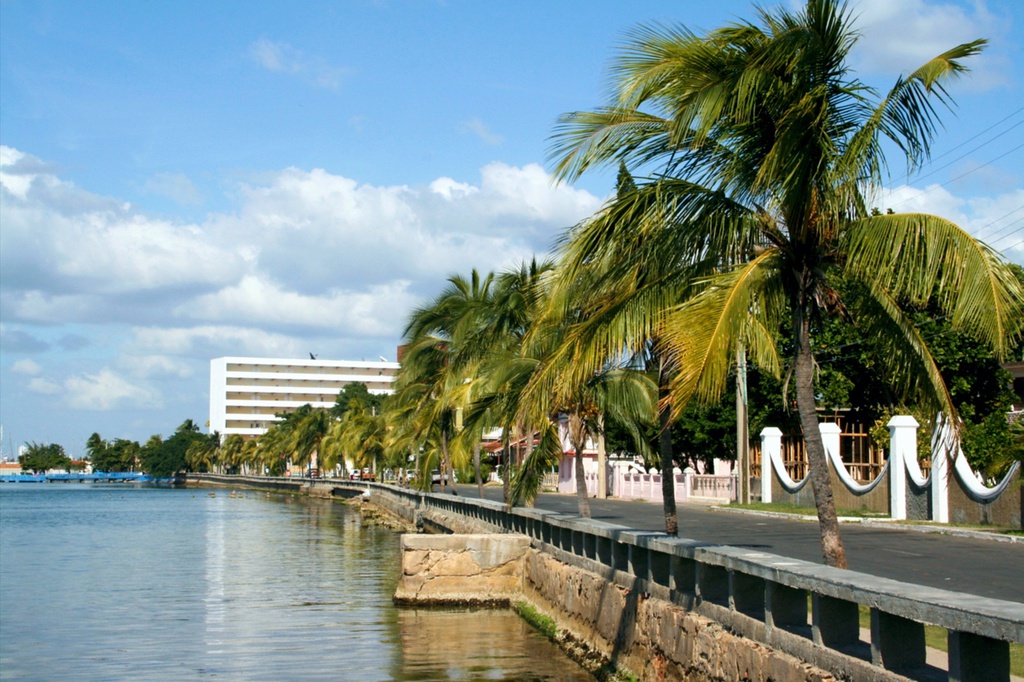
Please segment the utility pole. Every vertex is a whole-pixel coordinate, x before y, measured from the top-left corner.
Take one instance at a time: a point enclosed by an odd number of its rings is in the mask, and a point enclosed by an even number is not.
[[[737,367],[736,374],[736,429],[738,480],[739,487],[738,500],[740,504],[750,504],[750,474],[747,399],[746,362],[745,347],[741,344],[737,347],[736,362]]]

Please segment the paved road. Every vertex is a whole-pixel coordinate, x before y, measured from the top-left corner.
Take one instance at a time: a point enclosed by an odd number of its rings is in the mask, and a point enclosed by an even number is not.
[[[850,569],[900,581],[1024,603],[1024,544],[953,536],[856,524],[843,524],[841,529]],[[713,543],[752,548],[779,555],[815,562],[822,561],[817,523],[806,521],[716,510],[700,505],[687,504],[679,507],[679,536]],[[591,499],[591,518],[635,529],[659,531],[665,529],[661,505],[652,502]],[[575,496],[559,494],[542,494],[535,504],[539,508],[576,516],[577,504]],[[488,485],[484,493],[488,499],[501,500],[502,489]],[[459,485],[459,494],[476,498],[476,486]]]

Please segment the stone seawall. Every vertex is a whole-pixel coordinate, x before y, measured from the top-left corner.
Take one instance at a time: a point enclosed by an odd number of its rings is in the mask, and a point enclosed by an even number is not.
[[[531,548],[529,537],[512,535],[405,535],[402,540],[402,575],[394,600],[400,604],[481,604],[502,605],[523,601],[555,621],[558,629],[557,640],[568,653],[592,670],[621,671],[643,681],[666,680],[812,682],[831,680],[902,680],[906,678],[865,665],[849,667],[849,661],[828,661],[835,674],[748,638],[692,610],[645,592],[642,581],[619,574],[611,579]]]
[[[457,604],[507,606],[522,593],[524,557],[530,546],[530,540],[527,536],[474,534],[470,535],[403,535],[401,539],[402,561],[402,574],[393,600],[399,604],[433,605]]]

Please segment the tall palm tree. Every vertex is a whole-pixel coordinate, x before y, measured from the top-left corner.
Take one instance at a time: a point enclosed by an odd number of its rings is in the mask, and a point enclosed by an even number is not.
[[[472,381],[481,358],[487,350],[488,315],[492,307],[492,285],[495,279],[492,273],[482,276],[474,269],[468,279],[459,275],[450,276],[446,287],[434,300],[414,311],[406,327],[404,335],[408,342],[401,373],[406,383],[421,383],[430,388],[421,394],[422,408],[433,414],[428,428],[436,429],[440,447],[441,489],[445,490],[447,482],[454,482],[453,454],[463,455],[475,450],[463,447],[464,440],[455,441],[470,392],[467,383]],[[478,455],[474,460],[477,478],[481,486]]]
[[[243,456],[244,440],[240,434],[229,434],[223,440],[220,446],[220,462],[225,467],[240,471],[244,465]]]
[[[309,468],[319,467],[318,457],[320,444],[327,433],[332,420],[328,411],[307,404],[302,406],[289,416],[290,434],[294,463]]]
[[[884,181],[887,169],[883,142],[896,143],[913,171],[926,161],[937,123],[935,104],[952,104],[945,87],[965,71],[963,60],[981,51],[984,40],[956,46],[903,77],[882,98],[850,74],[846,58],[857,39],[846,7],[835,0],[809,0],[800,12],[758,10],[756,23],[736,23],[700,36],[683,27],[639,27],[615,65],[615,100],[601,110],[565,115],[555,136],[558,177],[572,180],[591,167],[623,160],[632,167],[652,168],[658,174],[595,218],[596,227],[629,224],[634,230],[662,236],[665,257],[682,266],[715,266],[719,271],[699,280],[691,300],[673,309],[660,327],[666,350],[679,368],[668,400],[677,414],[694,398],[709,400],[721,394],[738,344],[743,342],[755,363],[772,368],[788,355],[818,515],[824,560],[832,566],[846,566],[815,408],[813,336],[821,320],[833,314],[848,317],[867,335],[886,340],[885,368],[896,385],[959,420],[925,340],[897,305],[901,299],[919,303],[934,297],[956,328],[970,330],[1001,354],[1021,331],[1023,291],[996,253],[947,220],[924,214],[871,215],[865,193]],[[779,348],[776,332],[783,324],[791,328],[792,348]]]
[[[590,297],[583,293],[591,290],[591,271],[576,279],[565,305],[547,305],[544,313],[534,320],[524,341],[522,357],[533,364],[528,382],[519,399],[517,417],[529,424],[540,424],[546,418],[553,422],[563,419],[574,455],[574,470],[579,512],[582,517],[590,517],[588,493],[586,486],[583,452],[587,442],[602,433],[601,414],[610,412],[639,435],[639,423],[648,421],[655,411],[654,386],[643,372],[616,366],[605,357],[585,375],[575,371],[582,363],[579,357],[580,346],[568,338],[568,333],[578,325],[586,312],[578,303]]]
[[[585,221],[568,232],[561,241],[551,300],[554,314],[563,315],[571,308],[579,308],[578,321],[567,330],[558,363],[570,363],[569,355],[581,359],[585,366],[596,369],[613,360],[645,368],[655,380],[660,398],[667,398],[677,368],[664,350],[659,335],[659,328],[666,312],[689,297],[692,280],[702,269],[669,258],[664,244],[671,239],[669,225],[662,225],[665,234],[657,235],[636,228],[626,221],[611,222],[599,219]],[[665,399],[656,405],[657,446],[662,472],[662,497],[666,534],[677,535],[678,525],[675,489],[671,407]],[[616,199],[617,206],[632,205],[637,214],[636,202],[661,200],[657,195],[640,194],[624,163],[620,162]],[[639,441],[646,451],[648,443]]]

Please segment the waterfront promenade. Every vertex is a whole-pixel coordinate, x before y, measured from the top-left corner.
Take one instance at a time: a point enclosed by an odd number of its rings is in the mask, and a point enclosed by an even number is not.
[[[904,582],[999,599],[1024,603],[1024,543],[932,533],[903,527],[886,527],[879,524],[844,523],[841,528],[851,570]],[[688,504],[678,507],[679,536],[705,542],[753,549],[821,564],[820,538],[816,522],[754,513],[712,509],[704,505]],[[661,504],[648,502],[590,498],[592,518],[638,530],[661,531],[664,527]],[[576,496],[544,492],[537,500],[536,507],[569,515],[577,514]],[[459,494],[471,498],[477,498],[476,485],[458,485]],[[486,486],[486,498],[500,501],[502,492],[500,487]]]

